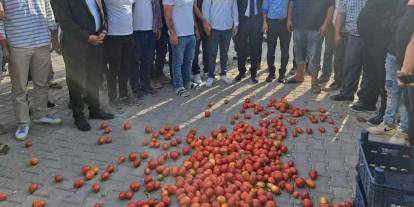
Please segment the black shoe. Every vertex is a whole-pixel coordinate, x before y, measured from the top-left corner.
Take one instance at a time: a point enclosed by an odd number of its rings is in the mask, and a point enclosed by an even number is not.
[[[239,73],[236,77],[235,80],[236,82],[240,82],[244,77],[245,79],[245,74],[243,74]]]
[[[148,87],[150,88],[142,89],[142,90],[145,94],[154,95],[157,93],[156,90],[155,91],[152,87]]]
[[[85,118],[79,118],[75,119],[75,124],[77,128],[81,131],[89,131],[91,130],[91,126],[90,125]]]
[[[348,97],[342,95],[342,94],[339,94],[332,96],[329,98],[333,101],[352,101],[355,99],[352,97]]]
[[[376,126],[382,123],[383,121],[383,116],[385,115],[381,114],[378,114],[377,116],[370,118],[367,122],[372,125],[375,126]]]
[[[285,74],[283,73],[279,73],[279,76],[277,80],[278,83],[283,83],[283,81],[285,78]]]
[[[257,81],[256,77],[252,76],[251,79],[251,81],[255,84],[259,83],[258,82],[258,79]]]
[[[269,74],[267,78],[266,77],[266,82],[270,83],[271,82],[275,79],[275,75]]]
[[[56,107],[56,104],[50,101],[48,101],[47,104],[47,108],[52,108]]]
[[[355,104],[350,107],[351,109],[351,111],[358,112],[373,112],[373,111],[375,112],[376,111],[376,107],[374,106],[375,107],[370,107],[360,103],[357,103]]]
[[[330,91],[339,90],[341,88],[341,84],[337,82],[333,82],[328,88],[324,89],[326,91]]]
[[[113,119],[114,117],[114,115],[110,113],[107,113],[101,110],[99,112],[95,113],[90,113],[89,118],[90,119],[99,119],[106,120]]]

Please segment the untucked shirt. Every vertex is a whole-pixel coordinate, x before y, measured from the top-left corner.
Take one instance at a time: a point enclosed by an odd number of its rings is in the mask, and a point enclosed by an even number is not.
[[[358,27],[357,25],[358,17],[361,11],[364,7],[367,1],[368,0],[341,0],[338,4],[336,9],[337,13],[342,14],[345,16],[344,32],[346,32],[350,34],[355,36],[359,36]]]
[[[133,23],[134,27],[134,31],[145,31],[152,30],[153,24],[154,15],[153,14],[152,4],[152,0],[136,0],[136,2],[134,10],[134,19]]]
[[[246,10],[244,14],[244,16],[249,17],[250,15],[250,0],[247,0],[248,4],[247,5]],[[258,14],[257,1],[258,0],[253,0],[254,2],[254,15],[257,15]]]
[[[163,0],[163,5],[168,5],[173,6],[173,12],[172,17],[176,32],[178,37],[194,35],[194,21],[193,10],[194,0]]]
[[[407,46],[411,39],[414,34],[414,3],[407,7],[406,11],[399,24],[396,34],[397,40],[396,38],[396,43],[395,47],[396,51],[397,62],[399,65],[403,65],[406,50]]]
[[[236,0],[204,0],[202,7],[203,15],[213,29],[220,30],[228,30],[234,27],[238,26],[239,22],[238,15],[238,8]]]
[[[51,8],[49,0],[2,0],[2,1],[7,19],[4,23],[5,32],[10,46],[18,48],[34,48],[46,46],[50,44],[51,40],[50,30],[57,30],[57,25],[54,18],[53,12]]]
[[[95,22],[95,31],[98,31],[100,29],[101,23],[101,19],[99,9],[97,5],[95,0],[86,0],[87,5],[91,13],[94,18]]]
[[[330,6],[335,6],[335,0],[289,0],[293,2],[293,12],[292,21],[294,29],[313,30],[318,30],[323,24],[328,10]]]
[[[119,36],[129,35],[133,33],[132,21],[132,7],[135,1],[136,0],[105,0],[106,7],[107,11],[108,25],[108,35]]]
[[[264,14],[266,14],[267,18],[272,19],[277,19],[279,20],[284,19],[287,17],[288,9],[288,4],[289,0],[264,0],[263,2],[262,9]]]

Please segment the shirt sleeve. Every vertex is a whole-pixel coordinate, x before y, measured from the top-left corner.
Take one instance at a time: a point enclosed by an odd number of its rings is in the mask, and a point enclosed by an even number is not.
[[[163,0],[163,5],[175,5],[175,0]]]
[[[46,17],[47,23],[50,30],[56,30],[57,28],[57,24],[55,20],[55,17],[53,11],[51,7],[50,0],[44,0],[45,2],[44,6],[45,4]]]
[[[336,7],[337,13],[344,14],[346,13],[346,9],[345,2],[342,0],[340,0]]]
[[[268,15],[269,7],[269,0],[264,0],[262,4],[262,10],[264,14]]]

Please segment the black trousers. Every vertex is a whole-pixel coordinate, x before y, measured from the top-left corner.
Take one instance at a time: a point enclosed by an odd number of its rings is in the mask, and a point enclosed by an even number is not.
[[[172,49],[169,43],[169,37],[168,32],[167,30],[163,30],[162,34],[160,39],[156,41],[155,52],[155,63],[154,72],[152,76],[152,78],[159,78],[163,74],[164,64],[165,66],[167,51],[169,55],[169,66],[170,76],[172,80],[172,70],[171,72],[172,64]]]
[[[361,88],[360,94],[360,103],[371,107],[376,105],[378,99],[381,95],[381,103],[380,112],[384,113],[386,106],[385,76],[385,58],[387,53],[387,49],[388,45],[387,42],[377,42],[374,44],[368,44],[364,42],[363,53],[363,70],[365,78],[365,83],[363,83],[364,87]]]
[[[261,16],[259,15],[249,17],[245,17],[240,20],[239,27],[239,32],[236,39],[238,58],[238,69],[240,74],[246,74],[246,62],[249,55],[251,59],[251,66],[250,70],[252,77],[256,77],[257,73],[257,67],[259,63],[259,57],[262,55],[260,54],[262,43],[261,45],[262,35],[262,31]]]
[[[109,100],[115,100],[119,94],[119,98],[128,97],[128,80],[133,47],[133,38],[132,34],[127,36],[107,36],[105,42],[105,52],[107,60],[109,65],[107,73],[107,77],[108,91]],[[118,94],[117,91],[117,84],[118,86]]]
[[[275,71],[275,67],[274,65],[275,59],[275,55],[277,44],[277,40],[280,39],[281,61],[281,66],[279,72],[280,75],[286,73],[286,68],[289,61],[289,49],[291,38],[291,32],[288,31],[286,25],[286,19],[281,20],[277,20],[267,19],[268,25],[267,42],[268,46],[267,59],[267,63],[270,75],[274,75]]]
[[[105,70],[104,49],[104,45],[94,46],[90,45],[85,48],[74,51],[67,51],[63,46],[63,55],[66,68],[66,78],[73,115],[75,119],[83,118],[84,102],[82,95],[86,93],[86,102],[89,104],[89,113],[96,113],[100,111],[99,96],[99,87],[102,82],[102,76]]]
[[[202,57],[203,71],[206,73],[208,73],[209,69],[209,60],[208,55],[209,57],[208,51],[209,51],[208,47],[209,43],[209,36],[205,33],[203,29],[200,29],[201,33],[200,32],[201,38],[198,40],[196,40],[195,53],[193,62],[192,67],[192,74],[195,75],[200,74],[199,56],[200,52],[200,48],[201,46],[202,53]],[[202,28],[202,25],[199,25],[199,28]]]

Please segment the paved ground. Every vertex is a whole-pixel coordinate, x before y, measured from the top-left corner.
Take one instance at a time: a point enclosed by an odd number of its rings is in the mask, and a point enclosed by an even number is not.
[[[153,97],[145,97],[140,106],[130,106],[117,111],[117,117],[109,123],[112,130],[113,144],[101,146],[96,145],[97,138],[102,132],[98,130],[99,121],[91,121],[93,128],[92,132],[84,133],[75,130],[71,116],[71,111],[67,109],[68,93],[66,88],[50,92],[50,99],[60,105],[52,111],[65,120],[63,126],[51,126],[33,125],[30,137],[34,144],[32,148],[24,148],[23,143],[16,142],[13,138],[13,131],[15,127],[13,111],[10,99],[10,83],[7,77],[2,81],[0,92],[0,123],[6,127],[0,137],[0,142],[8,144],[12,149],[7,156],[0,156],[0,190],[9,194],[8,201],[0,203],[1,207],[18,206],[30,206],[34,199],[42,198],[48,200],[48,206],[91,206],[96,202],[101,202],[108,206],[125,206],[127,202],[120,202],[116,199],[119,192],[127,190],[130,182],[136,180],[142,182],[143,168],[133,169],[128,163],[120,166],[110,180],[102,185],[102,194],[94,194],[90,192],[90,182],[80,190],[74,190],[72,184],[74,179],[80,178],[80,169],[83,164],[96,165],[103,169],[108,163],[115,162],[118,155],[126,155],[131,151],[142,152],[141,142],[145,136],[144,126],[160,127],[166,124],[180,125],[183,129],[177,134],[183,137],[189,128],[197,128],[200,134],[205,133],[224,124],[228,125],[231,115],[238,112],[240,104],[244,98],[251,97],[254,101],[264,104],[271,97],[279,98],[285,96],[297,106],[317,109],[321,106],[328,108],[341,132],[335,136],[331,129],[325,134],[316,133],[311,137],[303,136],[294,140],[289,138],[286,142],[290,150],[289,159],[294,159],[301,172],[307,172],[311,168],[318,169],[320,176],[317,189],[312,190],[311,196],[317,201],[320,196],[325,196],[334,201],[342,201],[353,197],[354,187],[355,167],[358,157],[357,142],[362,128],[367,126],[357,121],[357,116],[368,118],[369,114],[356,115],[348,110],[349,103],[334,103],[329,100],[329,94],[324,92],[319,95],[311,94],[309,78],[303,85],[289,86],[273,83],[267,85],[264,81],[267,72],[263,69],[259,73],[260,84],[252,85],[249,79],[227,87],[218,81],[214,87],[193,92],[190,98],[176,97],[171,86],[166,86]],[[53,63],[56,73],[56,80],[65,85],[63,60],[58,56],[53,56]],[[299,206],[296,200],[289,198],[285,193],[276,199],[280,206]],[[217,102],[210,119],[201,118],[209,100]],[[26,191],[30,182],[38,182],[41,186],[40,190],[31,195]],[[128,119],[133,123],[133,129],[129,131],[120,130],[122,123]],[[40,163],[35,167],[28,167],[28,160],[33,156],[39,157]],[[57,174],[64,174],[65,180],[60,184],[53,184],[53,176]],[[143,198],[145,191],[141,190],[133,199]],[[224,97],[230,101],[230,105],[222,106]],[[236,74],[236,69],[229,71],[233,78]],[[302,128],[308,127],[306,122],[302,122]],[[148,150],[153,156],[159,152]],[[153,195],[158,196],[158,192]]]

